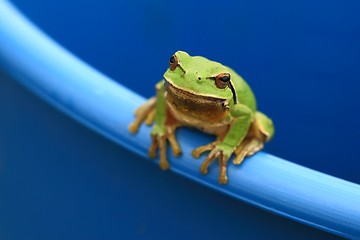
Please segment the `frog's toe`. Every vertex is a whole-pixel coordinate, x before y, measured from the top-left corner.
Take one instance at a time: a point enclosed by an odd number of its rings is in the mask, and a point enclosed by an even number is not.
[[[201,146],[197,148],[192,151],[192,156],[195,158],[199,158],[201,154],[207,151],[209,151],[215,148],[217,141],[215,142],[213,142],[203,146]]]
[[[150,158],[154,158],[156,157],[156,153],[158,146],[158,141],[157,136],[152,136],[152,141],[148,151],[148,155]]]
[[[147,118],[151,118],[152,112],[155,112],[155,108],[156,99],[153,97],[146,102],[137,109],[136,108],[135,115],[136,117],[134,121],[129,125],[128,130],[132,133],[136,133],[141,125],[145,120],[146,118],[146,123],[152,119],[147,120],[149,119]],[[153,114],[155,117],[155,113]]]
[[[135,119],[128,127],[129,132],[133,133],[133,134],[137,133],[137,132],[141,125],[144,120],[145,116],[144,114],[138,114]]]
[[[203,174],[207,174],[208,172],[208,168],[211,163],[217,158],[220,156],[220,152],[215,149],[213,149],[209,154],[202,164],[201,164],[200,168],[200,172]]]
[[[145,113],[143,114],[138,115],[134,121],[129,125],[128,129],[131,133],[135,134],[136,133],[143,122],[146,116]]]
[[[261,150],[264,146],[263,141],[262,141],[255,138],[254,139],[248,140],[242,144],[238,146],[238,147],[235,151],[236,156],[233,161],[234,164],[237,165],[241,164],[245,158],[250,156]]]
[[[222,184],[227,184],[228,180],[228,179],[227,175],[223,175],[225,174],[221,175],[221,173],[218,179],[219,183]]]
[[[178,156],[182,154],[182,152],[179,146],[173,146],[173,144],[171,144],[172,146],[172,151],[174,156]]]
[[[218,180],[220,184],[225,184],[228,182],[227,171],[227,166],[230,155],[231,156],[232,152],[231,148],[229,148],[223,145],[218,145],[214,144],[214,146],[209,154],[200,167],[200,172],[204,174],[207,174],[209,165],[216,159],[218,159],[220,168],[219,169],[220,171]]]
[[[140,125],[136,120],[130,124],[128,128],[129,132],[133,133],[134,134],[139,130],[137,129],[141,126]]]
[[[233,161],[234,164],[237,165],[241,164],[243,161],[245,157],[244,154],[240,154],[236,155],[236,156]]]
[[[203,163],[200,167],[200,172],[205,175],[208,173],[208,166],[204,166]]]
[[[170,165],[167,159],[166,154],[166,139],[164,135],[154,134],[152,137],[152,142],[150,148],[149,146],[149,150],[148,154],[150,158],[155,158],[157,150],[159,149],[160,157],[160,162],[159,164],[161,169],[166,170],[170,168]]]
[[[218,180],[220,184],[227,184],[228,180],[227,173],[227,167],[229,158],[231,154],[227,154],[226,151],[221,151],[220,160],[219,158],[220,167],[220,171]]]
[[[175,134],[175,127],[167,127],[167,139],[169,142],[171,146],[172,150],[174,156],[179,156],[182,152],[180,147],[177,141],[174,132]]]
[[[161,159],[159,164],[161,169],[163,170],[167,170],[171,167],[170,166],[169,162],[165,159],[166,160],[161,161]]]
[[[155,119],[156,113],[155,109],[153,109],[147,116],[145,120],[145,124],[149,126],[153,124]]]
[[[158,142],[159,142],[160,160],[160,168],[164,170],[166,170],[170,168],[170,166],[166,156],[166,140],[165,136],[160,136]]]

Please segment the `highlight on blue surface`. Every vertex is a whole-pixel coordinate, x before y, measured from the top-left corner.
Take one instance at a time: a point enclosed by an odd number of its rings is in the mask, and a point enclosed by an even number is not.
[[[85,63],[50,39],[21,15],[8,1],[0,1],[0,68],[40,97],[68,115],[97,132],[136,153],[146,158],[149,144],[150,128],[142,127],[137,135],[131,135],[126,128],[133,119],[133,110],[144,101],[142,97],[118,84]],[[348,238],[360,238],[360,186],[295,164],[263,152],[257,154],[240,166],[229,165],[229,183],[225,186],[220,186],[217,181],[217,173],[216,168],[205,177],[200,174],[198,169],[201,161],[194,161],[189,153],[198,146],[199,136],[191,132],[186,132],[180,136],[179,141],[185,154],[176,162],[173,157],[169,157],[172,165],[170,170],[211,188],[252,204],[311,226]],[[121,107],[122,114],[118,114]]]

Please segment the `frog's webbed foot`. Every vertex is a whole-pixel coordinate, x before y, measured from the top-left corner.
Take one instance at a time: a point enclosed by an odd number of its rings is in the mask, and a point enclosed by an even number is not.
[[[181,149],[177,141],[175,136],[175,132],[176,126],[169,126],[161,127],[157,125],[155,125],[152,131],[151,138],[152,136],[152,141],[148,154],[150,158],[155,158],[157,150],[159,149],[160,159],[160,168],[164,170],[167,170],[170,166],[170,165],[167,159],[166,154],[167,141],[169,141],[174,156],[177,156],[181,154]]]
[[[154,121],[155,117],[155,110],[156,98],[154,97],[152,97],[137,109],[135,112],[136,119],[130,124],[128,128],[131,133],[136,133],[143,122],[144,122],[144,120],[147,125],[151,125]]]
[[[175,136],[175,132],[176,126],[166,126],[166,137],[169,142],[171,146],[172,150],[174,156],[179,156],[182,152],[180,147]]]
[[[199,158],[201,154],[207,151],[209,151],[213,149],[218,142],[219,144],[219,141],[215,141],[213,142],[212,142],[206,145],[202,146],[201,146],[197,148],[192,151],[192,156],[195,158]]]
[[[236,148],[234,152],[236,155],[236,156],[233,161],[233,163],[237,165],[241,164],[245,157],[248,157],[252,155],[261,150],[264,146],[263,140],[260,140],[256,138],[249,138],[244,141]]]
[[[148,154],[150,158],[155,158],[157,149],[159,149],[160,155],[160,162],[159,164],[161,169],[165,170],[169,169],[170,166],[168,161],[166,157],[166,139],[165,135],[153,134],[152,137],[152,142],[150,147],[149,148]]]
[[[154,109],[156,108],[152,109],[146,117],[145,122],[145,124],[149,126],[153,124],[155,120],[156,110]]]
[[[228,146],[224,144],[219,143],[219,141],[216,141],[209,144],[196,148],[192,153],[193,157],[198,158],[203,152],[210,151],[210,152],[200,167],[200,172],[207,175],[209,165],[216,159],[220,160],[219,161],[220,169],[219,179],[218,179],[220,184],[226,184],[228,180],[227,173],[227,167],[228,161],[230,157],[233,152],[233,149]]]

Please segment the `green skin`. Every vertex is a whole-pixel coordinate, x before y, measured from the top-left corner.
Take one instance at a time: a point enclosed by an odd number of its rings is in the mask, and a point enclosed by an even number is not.
[[[137,118],[129,128],[131,132],[136,132],[146,115],[154,115],[155,123],[151,133],[153,141],[149,151],[150,157],[155,157],[156,149],[160,148],[160,167],[166,170],[169,166],[166,157],[166,139],[170,142],[174,155],[178,155],[181,151],[174,136],[175,129],[180,126],[188,126],[197,128],[203,131],[217,136],[217,141],[194,150],[193,154],[194,158],[206,151],[211,151],[199,170],[206,175],[208,166],[214,159],[218,159],[220,164],[220,172],[219,181],[222,185],[228,182],[226,167],[229,159],[233,153],[237,155],[233,163],[240,164],[245,157],[253,154],[263,148],[263,143],[271,139],[274,133],[274,127],[271,119],[257,111],[255,96],[248,85],[235,71],[221,64],[199,56],[190,56],[187,52],[179,51],[174,54],[176,61],[175,67],[168,69],[164,74],[164,79],[157,84],[157,92],[156,99],[152,99],[139,108]],[[229,74],[230,78],[225,88],[219,88],[215,82],[215,78],[222,74]],[[197,110],[188,105],[193,105],[199,101],[202,105]],[[184,97],[178,97],[179,90],[184,93]],[[221,116],[211,118],[215,113]],[[148,119],[146,123],[151,123],[152,119]],[[221,100],[222,105],[215,105]],[[177,99],[177,104],[174,103],[173,98]]]

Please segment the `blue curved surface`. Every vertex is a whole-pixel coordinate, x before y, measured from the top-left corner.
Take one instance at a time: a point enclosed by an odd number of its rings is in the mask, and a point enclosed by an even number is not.
[[[135,136],[128,133],[127,126],[133,119],[133,110],[144,101],[142,97],[128,90],[92,68],[67,51],[50,39],[24,18],[7,1],[0,1],[0,65],[7,73],[57,108],[96,131],[142,156],[146,157],[149,144],[149,137],[150,129],[146,127],[141,128],[140,132]],[[184,154],[180,159],[170,158],[173,171],[214,189],[268,210],[338,235],[350,238],[360,238],[360,186],[292,163],[263,152],[257,154],[239,167],[229,165],[229,175],[230,183],[226,186],[219,186],[217,182],[217,167],[213,166],[209,175],[205,177],[200,174],[198,170],[201,161],[194,161],[189,154],[202,138],[196,134],[189,131],[180,135],[180,141]]]

